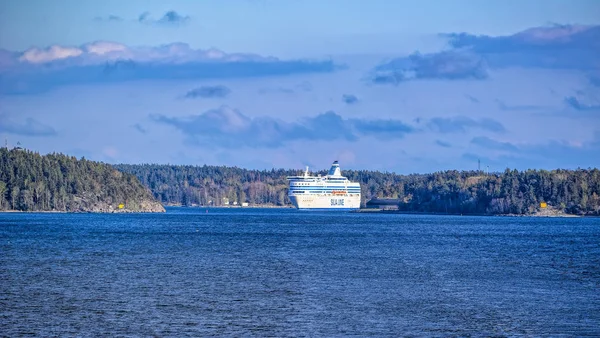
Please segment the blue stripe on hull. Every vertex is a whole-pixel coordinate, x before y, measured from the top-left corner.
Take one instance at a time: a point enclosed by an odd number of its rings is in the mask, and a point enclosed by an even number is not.
[[[291,187],[290,190],[320,190],[324,189],[335,190],[348,190],[346,189],[360,190],[360,188],[356,187],[312,187]]]
[[[360,209],[358,208],[295,208],[299,211],[350,211]]]

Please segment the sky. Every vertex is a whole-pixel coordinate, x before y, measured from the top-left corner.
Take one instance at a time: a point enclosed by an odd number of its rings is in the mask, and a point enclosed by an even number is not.
[[[234,166],[253,169],[327,169],[333,160],[339,160],[342,168],[376,170],[407,174],[452,170],[557,169],[600,167],[600,2],[595,0],[465,1],[401,1],[317,0],[141,1],[12,0],[0,2],[0,139],[43,154],[57,152],[109,163],[144,163]]]

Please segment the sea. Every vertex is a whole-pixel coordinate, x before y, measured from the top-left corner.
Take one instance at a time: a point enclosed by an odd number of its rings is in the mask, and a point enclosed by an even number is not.
[[[76,337],[156,337],[255,336],[285,337],[410,336],[415,337],[482,336],[542,336],[563,337],[600,336],[600,218],[493,217],[313,212],[290,209],[208,208],[168,208],[165,214],[0,213],[0,336]]]

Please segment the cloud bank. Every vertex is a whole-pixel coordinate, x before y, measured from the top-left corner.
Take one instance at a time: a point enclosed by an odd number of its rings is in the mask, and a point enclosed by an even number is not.
[[[56,131],[51,127],[39,122],[32,118],[26,118],[24,122],[20,122],[13,119],[6,114],[0,114],[0,132],[4,132],[10,134],[26,136],[56,136]]]
[[[486,150],[485,155],[472,153],[463,154],[463,159],[474,160],[480,159],[485,163],[496,167],[496,170],[503,168],[510,163],[521,163],[521,167],[540,167],[540,163],[544,163],[547,168],[574,168],[581,167],[582,159],[597,158],[600,153],[600,132],[596,132],[591,140],[575,144],[574,143],[558,140],[552,140],[548,142],[539,144],[515,144],[507,142],[502,142],[485,137],[477,137],[472,139],[470,143],[487,150],[499,150],[503,152],[495,157],[485,157],[490,154]]]
[[[600,105],[596,104],[597,105],[583,103],[577,98],[573,96],[569,96],[564,99],[565,104],[569,107],[575,110],[580,111],[596,111],[596,110],[600,111]]]
[[[510,67],[569,69],[591,71],[600,69],[600,26],[566,25],[555,25],[544,27],[536,27],[508,36],[491,36],[462,33],[439,34],[448,40],[449,49],[437,53],[421,54],[417,52],[407,57],[399,57],[376,66],[368,76],[371,82],[378,84],[397,84],[404,81],[423,79],[464,80],[470,79],[481,80],[489,77],[489,69]]]
[[[423,79],[440,79],[449,80],[472,79],[478,80],[487,79],[488,75],[483,58],[471,53],[455,52],[444,52],[432,54],[421,54],[417,52],[405,58],[397,58],[377,66],[374,70],[371,77],[373,82],[379,84],[397,84],[404,81]]]
[[[448,118],[438,117],[430,119],[427,123],[427,127],[433,131],[441,133],[464,133],[473,128],[476,128],[496,133],[502,133],[506,131],[503,125],[498,121],[488,118],[484,118],[476,120],[463,116],[457,116]]]
[[[194,49],[183,43],[176,43],[154,47],[132,47],[112,42],[100,41],[79,46],[65,46],[55,45],[45,48],[34,48],[18,53],[0,50],[0,94],[12,94],[33,93],[48,90],[61,85],[119,82],[133,80],[212,79],[276,76],[303,73],[332,72],[337,68],[332,61],[286,60],[253,54],[235,53],[228,53],[215,49]]]
[[[138,16],[138,22],[148,24],[154,24],[175,25],[184,24],[190,20],[190,16],[180,14],[175,11],[171,10],[166,12],[161,18],[157,19],[152,19],[149,12],[144,12]]]
[[[515,66],[536,68],[595,69],[600,68],[600,26],[566,25],[555,25],[546,27],[536,27],[508,36],[495,37],[462,33],[442,34],[448,38],[450,46],[455,50],[468,50],[473,53],[484,56],[491,67],[506,67]]]
[[[151,118],[156,122],[172,126],[187,136],[191,142],[198,145],[231,148],[249,147],[258,148],[277,148],[293,141],[307,140],[314,141],[335,140],[358,141],[361,137],[390,138],[398,139],[416,131],[414,128],[398,120],[381,120],[345,119],[334,112],[329,111],[309,118],[305,118],[294,122],[288,122],[268,117],[261,117],[251,118],[234,109],[227,106],[223,106],[217,109],[211,110],[204,113],[183,118],[176,118],[163,115],[152,115]]]

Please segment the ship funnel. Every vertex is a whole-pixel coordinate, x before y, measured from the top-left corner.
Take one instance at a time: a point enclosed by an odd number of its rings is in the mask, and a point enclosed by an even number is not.
[[[341,171],[337,160],[335,161],[334,161],[328,173],[329,176],[341,176]]]

